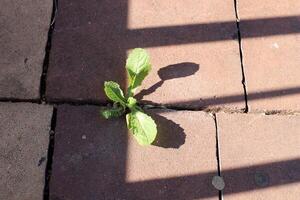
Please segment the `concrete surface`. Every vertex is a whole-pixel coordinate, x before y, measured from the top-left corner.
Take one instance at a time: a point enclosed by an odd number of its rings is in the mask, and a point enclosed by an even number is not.
[[[273,1],[274,0],[258,1],[247,0],[245,1],[239,1],[238,7],[239,9],[240,24],[241,31],[247,89],[249,102],[248,102],[250,110],[273,110],[300,111],[300,67],[299,69],[300,61],[300,1],[295,0],[283,1],[285,0]],[[252,20],[251,24],[246,20]]]
[[[40,82],[45,54],[46,43],[48,38],[48,33],[52,9],[52,0],[25,0],[21,1],[13,0],[2,0],[0,3],[0,47],[0,98],[31,99],[38,99],[40,95]]]
[[[27,103],[17,103],[13,104],[9,103],[0,103],[0,186],[0,199],[7,200],[38,200],[43,199],[43,194],[45,175],[45,171],[47,160],[47,152],[49,140],[49,135],[52,112],[52,106],[39,105]]]
[[[283,116],[273,115],[268,116],[261,114],[227,114],[221,113],[217,115],[220,150],[221,175],[223,176],[226,186],[224,190],[224,200],[232,199],[236,200],[245,199],[270,199],[279,200],[283,199],[298,200],[300,193],[300,158],[299,154],[300,150],[300,115],[281,115]]]

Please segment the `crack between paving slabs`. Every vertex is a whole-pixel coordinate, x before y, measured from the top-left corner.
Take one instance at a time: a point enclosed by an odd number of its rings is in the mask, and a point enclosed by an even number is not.
[[[54,149],[55,135],[55,131],[57,116],[57,109],[55,106],[53,109],[53,112],[51,120],[51,127],[49,133],[49,141],[47,158],[47,162],[45,172],[45,182],[43,194],[43,199],[45,200],[49,200],[49,185],[51,176],[52,166],[53,157]]]
[[[58,8],[57,9],[58,4],[57,0],[53,0],[53,4],[51,18],[49,25],[49,27],[47,41],[45,49],[45,55],[42,68],[42,72],[40,82],[40,102],[44,102],[46,101],[45,97],[46,87],[46,82],[48,69],[49,63],[49,59],[51,47],[52,37],[53,31],[54,29],[56,16]]]
[[[239,51],[241,66],[242,78],[242,82],[243,88],[245,99],[245,108],[244,112],[247,113],[248,111],[248,104],[247,91],[246,82],[244,66],[243,54],[241,33],[240,28],[240,21],[238,11],[238,0],[234,0],[234,6],[236,21],[237,31],[239,47]]]
[[[215,130],[216,130],[215,132],[216,136],[215,134],[216,142],[216,158],[217,164],[218,176],[222,177],[221,174],[221,166],[220,153],[219,136],[218,130],[217,117],[215,113],[212,113],[212,115],[215,125]],[[219,191],[219,200],[223,200],[223,191]]]
[[[8,98],[0,98],[0,103],[28,103],[48,105],[56,106],[58,105],[62,105],[83,106],[87,105],[105,107],[110,107],[113,105],[110,103],[103,103],[96,101],[81,101],[71,100],[49,101],[42,101],[41,103],[40,99],[28,99]],[[228,114],[243,113],[242,110],[238,109],[234,109],[212,108],[208,108],[204,107],[194,108],[182,106],[173,106],[161,104],[162,105],[152,104],[140,104],[141,107],[145,109],[166,109],[178,111],[200,111],[208,113],[216,113],[223,112]],[[247,112],[248,113],[258,114],[273,115],[300,115],[300,111],[290,110],[253,110],[255,111]]]

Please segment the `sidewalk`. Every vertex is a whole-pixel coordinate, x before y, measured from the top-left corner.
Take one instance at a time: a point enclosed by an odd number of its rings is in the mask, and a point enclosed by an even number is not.
[[[0,4],[0,139],[0,199],[46,199],[57,200],[78,199],[82,200],[103,199],[284,199],[298,200],[300,194],[300,54],[300,2],[295,0],[283,1],[268,0],[264,1],[218,0],[158,1],[154,0],[134,1],[78,1],[62,0],[58,2],[30,0],[22,2],[4,0]],[[142,103],[156,107],[145,111],[158,123],[158,136],[151,147],[140,147],[128,131],[124,118],[109,120],[102,119],[99,114],[100,107],[109,104],[103,92],[103,82],[109,80],[118,81],[124,90],[127,86],[127,78],[124,66],[127,54],[134,47],[145,48],[151,56],[152,70],[135,97]],[[217,190],[212,183],[213,176],[222,176],[226,185],[223,191]]]

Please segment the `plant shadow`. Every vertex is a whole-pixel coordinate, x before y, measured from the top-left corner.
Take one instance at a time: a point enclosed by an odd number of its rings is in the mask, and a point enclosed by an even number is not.
[[[177,78],[180,78],[190,76],[196,73],[199,69],[199,64],[198,64],[191,62],[184,62],[182,63],[181,63],[169,65],[160,69],[159,68],[158,75],[161,80],[153,85],[149,88],[148,89],[144,89],[139,93],[136,96],[137,99],[142,99],[143,97],[148,95],[154,92],[160,87],[162,86],[165,81]]]
[[[151,112],[149,112],[151,116],[155,121],[157,125],[158,134],[157,134],[156,138],[152,144],[154,146],[162,147],[163,148],[175,148],[177,149],[185,143],[186,135],[183,128],[178,124],[168,119],[157,112],[149,111]]]

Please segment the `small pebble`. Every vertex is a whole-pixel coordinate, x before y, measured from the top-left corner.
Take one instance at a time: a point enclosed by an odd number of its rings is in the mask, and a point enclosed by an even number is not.
[[[214,176],[212,180],[212,185],[218,190],[223,190],[225,186],[225,183],[222,177],[218,176]]]
[[[84,139],[86,139],[86,135],[82,135],[82,139],[86,140]]]
[[[212,180],[212,183],[214,187],[218,190],[223,190],[225,186],[225,184],[224,179],[220,176],[214,176]]]

